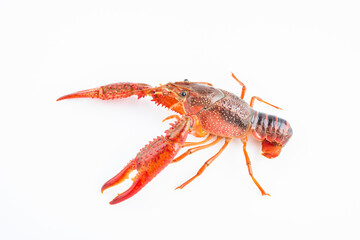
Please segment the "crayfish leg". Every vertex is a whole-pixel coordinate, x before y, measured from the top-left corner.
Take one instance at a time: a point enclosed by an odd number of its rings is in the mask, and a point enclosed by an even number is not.
[[[203,140],[198,142],[185,142],[183,146],[184,147],[194,146],[203,144],[207,142],[213,138],[215,136],[210,134],[209,134],[206,139]]]
[[[245,95],[246,89],[246,87],[244,83],[242,83],[232,72],[232,77],[242,86],[242,90],[240,98],[243,99]]]
[[[224,145],[221,148],[217,153],[204,163],[204,164],[199,170],[196,174],[196,175],[191,178],[184,183],[175,189],[181,189],[183,188],[191,182],[196,178],[201,175],[208,166],[224,151],[227,146],[231,141],[233,139],[229,138],[226,138],[225,141]]]
[[[259,97],[255,96],[254,95],[251,99],[250,103],[250,107],[253,107],[255,100],[257,100],[264,103],[269,105],[277,109],[282,110],[284,109],[281,108],[276,106],[265,101]]]
[[[162,120],[162,122],[164,122],[171,119],[176,118],[178,122],[180,119],[181,118],[177,115],[171,115]]]
[[[249,174],[251,177],[253,181],[261,192],[261,193],[263,196],[266,195],[270,196],[270,194],[266,193],[264,190],[257,181],[253,175],[252,167],[251,166],[251,162],[246,149],[247,143],[247,138],[246,138],[242,140],[243,144],[243,151],[245,156],[246,162],[248,169]]]
[[[193,148],[188,149],[187,151],[178,157],[173,160],[172,163],[173,163],[177,162],[181,160],[187,156],[195,152],[205,149],[214,145],[219,142],[222,138],[223,137],[217,137],[217,139],[216,139],[212,142],[208,144],[201,146],[200,146]],[[209,140],[205,139],[206,140],[208,141]]]

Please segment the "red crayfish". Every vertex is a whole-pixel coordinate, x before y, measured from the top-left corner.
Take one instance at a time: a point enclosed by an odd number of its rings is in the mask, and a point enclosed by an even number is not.
[[[252,108],[255,100],[268,104],[273,107],[280,109],[256,96],[252,97],[249,105],[243,100],[246,90],[246,86],[233,75],[234,79],[243,87],[240,97],[224,90],[215,88],[208,82],[191,82],[186,79],[182,82],[169,83],[155,87],[140,83],[117,83],[78,92],[63,96],[56,100],[76,98],[97,98],[105,100],[129,97],[135,95],[139,98],[150,96],[154,102],[170,109],[181,115],[171,115],[163,120],[174,118],[178,120],[165,132],[165,136],[159,136],[141,149],[135,158],[129,162],[123,170],[103,185],[101,192],[124,181],[134,170],[138,171],[130,188],[113,199],[109,204],[115,204],[130,198],[139,191],[170,163],[174,163],[195,152],[217,144],[221,140],[225,138],[225,142],[218,152],[208,160],[193,177],[177,188],[183,188],[201,174],[225,149],[232,139],[237,138],[243,142],[243,150],[249,174],[263,195],[268,195],[254,177],[249,157],[246,150],[248,135],[252,135],[258,140],[262,142],[262,155],[268,158],[274,158],[278,156],[282,148],[288,141],[292,135],[292,129],[286,120],[270,115],[256,111]],[[199,142],[186,142],[188,134],[206,139]],[[181,155],[175,158],[180,148],[201,145],[190,149]],[[215,141],[206,144],[205,143],[216,137]]]

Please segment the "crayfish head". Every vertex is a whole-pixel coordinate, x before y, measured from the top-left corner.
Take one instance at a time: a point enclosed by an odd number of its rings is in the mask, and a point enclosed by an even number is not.
[[[184,107],[182,103],[177,97],[167,86],[168,84],[164,85],[162,85],[158,87],[154,88],[152,88],[148,94],[152,96],[153,100],[157,105],[161,105],[182,115],[186,114],[185,113]]]
[[[211,84],[207,83],[199,82],[190,82],[186,80],[182,82],[169,83],[163,86],[164,89],[169,92],[168,96],[170,96],[174,99],[176,99],[178,103],[182,108],[185,114],[189,115],[193,115],[198,113],[202,110],[208,108],[212,105],[217,101],[225,97],[225,94],[219,89],[214,88]]]

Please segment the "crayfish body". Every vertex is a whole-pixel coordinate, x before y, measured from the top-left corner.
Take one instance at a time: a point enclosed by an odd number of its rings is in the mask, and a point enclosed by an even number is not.
[[[190,154],[217,144],[220,140],[225,139],[224,144],[217,153],[208,160],[193,177],[177,188],[183,188],[201,174],[224,150],[234,137],[240,139],[243,144],[243,150],[249,174],[263,195],[268,195],[254,177],[249,157],[246,150],[248,136],[251,135],[262,142],[262,155],[268,158],[274,158],[278,156],[284,146],[292,136],[292,128],[286,120],[253,110],[253,105],[255,100],[268,104],[278,109],[281,109],[255,96],[251,98],[250,105],[243,100],[246,89],[244,84],[232,75],[237,82],[242,86],[242,92],[240,97],[227,91],[215,88],[210,83],[202,82],[190,82],[186,80],[182,82],[169,83],[155,88],[143,83],[117,83],[78,92],[63,96],[59,100],[75,98],[98,98],[104,100],[126,98],[134,95],[139,98],[150,96],[154,102],[172,110],[181,115],[172,115],[165,119],[176,118],[177,120],[169,129],[165,131],[165,135],[158,137],[142,148],[135,158],[131,160],[123,170],[103,185],[102,190],[103,191],[124,181],[133,171],[138,170],[130,188],[113,199],[109,204],[116,204],[129,198],[139,191],[170,163],[178,162]],[[206,139],[199,142],[185,142],[188,134]],[[194,146],[181,155],[176,157],[180,148]],[[215,137],[216,139],[209,143],[206,143]]]

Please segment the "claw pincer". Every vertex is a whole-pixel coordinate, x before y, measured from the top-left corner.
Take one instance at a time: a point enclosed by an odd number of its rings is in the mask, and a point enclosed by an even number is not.
[[[136,94],[140,98],[146,96],[148,92],[146,90],[151,88],[151,86],[146,84],[141,83],[135,84],[137,83],[116,83],[107,85],[97,88],[90,89],[77,92],[66,95],[59,98],[56,100],[58,101],[66,99],[79,98],[98,98],[104,100],[114,99],[119,98],[126,98]]]
[[[116,204],[131,197],[139,191],[172,161],[185,142],[189,132],[191,121],[190,117],[184,116],[169,129],[165,133],[167,135],[158,137],[142,148],[135,158],[129,162],[125,168],[119,173],[103,185],[101,192],[120,183],[127,179],[133,170],[137,170],[137,174],[133,179],[133,183],[130,188],[113,199],[109,204]]]

